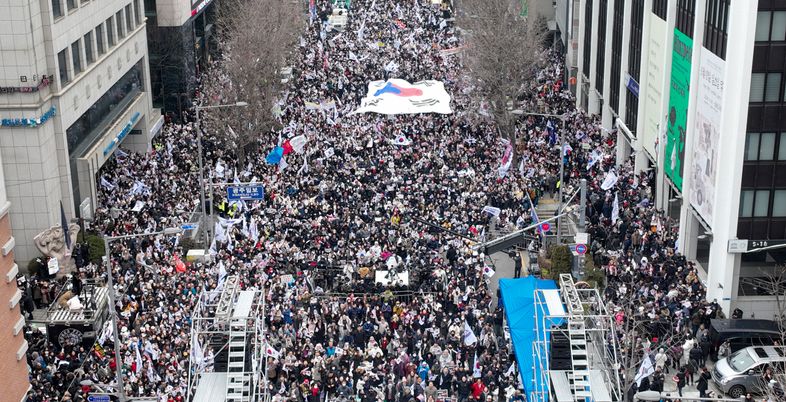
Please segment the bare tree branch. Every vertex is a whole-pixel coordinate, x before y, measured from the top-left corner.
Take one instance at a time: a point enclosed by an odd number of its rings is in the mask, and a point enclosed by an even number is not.
[[[530,19],[519,16],[521,4],[518,0],[461,0],[458,4],[458,24],[466,33],[468,45],[463,54],[472,85],[477,89],[473,92],[476,96],[474,103],[477,108],[483,99],[487,99],[489,111],[500,131],[507,134],[511,140],[515,140],[515,116],[509,113],[518,99],[524,96],[531,88],[530,81],[534,78],[542,60],[541,56],[546,32],[545,22],[541,19]]]
[[[296,49],[296,40],[305,27],[306,18],[301,3],[275,0],[223,0],[220,4],[217,23],[224,56],[218,67],[224,75],[224,80],[203,83],[209,104],[226,104],[241,101],[249,103],[247,107],[214,109],[209,112],[207,119],[215,124],[215,133],[224,137],[227,143],[237,150],[239,164],[243,164],[247,154],[255,151],[261,136],[279,124],[272,110],[281,97],[283,87],[280,72],[290,57],[292,49]]]

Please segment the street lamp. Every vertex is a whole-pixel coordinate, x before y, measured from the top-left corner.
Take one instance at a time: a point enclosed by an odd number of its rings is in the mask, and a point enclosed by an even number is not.
[[[567,144],[566,140],[567,132],[567,122],[569,119],[569,115],[567,112],[563,114],[551,114],[545,113],[527,112],[520,109],[510,110],[510,113],[519,116],[539,116],[543,117],[556,118],[561,120],[563,124],[563,134],[559,157],[560,165],[560,173],[558,193],[559,201],[557,215],[561,216],[563,205],[564,172],[564,156],[565,148]],[[557,239],[558,243],[561,243],[561,217],[557,221]]]
[[[230,104],[199,106],[195,106],[197,132],[198,146],[199,171],[200,193],[200,197],[202,214],[200,220],[200,225],[205,248],[209,247],[206,216],[207,216],[206,205],[204,170],[203,164],[202,135],[201,131],[202,129],[200,115],[200,110],[207,109],[211,109],[235,107],[244,107],[248,106],[248,103],[244,101],[240,101]]]
[[[148,236],[167,235],[177,235],[184,231],[178,227],[170,227],[157,232],[115,236],[104,236],[103,238],[106,260],[107,283],[109,299],[109,312],[112,320],[113,338],[115,353],[117,392],[120,402],[126,402],[126,398],[125,393],[122,376],[122,361],[120,357],[120,343],[117,319],[117,315],[114,310],[116,305],[111,262],[111,254],[109,246],[110,242],[116,240]]]

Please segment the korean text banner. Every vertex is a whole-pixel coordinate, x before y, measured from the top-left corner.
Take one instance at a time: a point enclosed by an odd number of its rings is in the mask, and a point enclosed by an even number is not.
[[[666,51],[667,31],[668,33],[667,23],[654,14],[650,15],[649,50],[646,60],[646,72],[647,76],[644,102],[644,125],[640,138],[642,142],[643,149],[649,154],[651,158],[657,160],[662,157],[658,155],[659,142],[661,150],[665,129],[665,119],[662,111],[664,100],[662,94],[665,77]],[[642,54],[642,64],[645,59]]]
[[[674,32],[671,79],[667,131],[667,138],[664,156],[664,171],[678,190],[682,191],[685,143],[687,123],[687,115],[689,99],[689,88],[691,71],[692,39],[675,28]]]
[[[717,175],[720,126],[722,115],[722,108],[721,103],[723,98],[725,61],[702,46],[697,95],[697,110],[695,124],[695,129],[691,135],[693,147],[691,163],[690,203],[710,227],[714,227],[714,204],[717,190]]]
[[[350,114],[361,113],[402,114],[428,113],[451,114],[450,103],[450,96],[445,90],[443,82],[432,80],[421,81],[413,84],[401,79],[390,79],[386,81],[374,81],[369,83],[367,96],[362,99],[360,107]]]

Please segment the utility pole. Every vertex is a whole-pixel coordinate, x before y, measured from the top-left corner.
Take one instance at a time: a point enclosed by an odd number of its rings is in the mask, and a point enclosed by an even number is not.
[[[202,138],[202,127],[200,117],[200,111],[203,107],[195,107],[196,117],[196,123],[198,147],[198,159],[199,177],[200,199],[201,208],[202,213],[200,217],[200,226],[202,234],[203,246],[206,249],[211,246],[208,244],[207,221],[206,216],[207,214],[205,189],[204,168]]]
[[[565,185],[564,180],[565,151],[567,144],[566,138],[567,134],[567,116],[561,116],[563,127],[563,132],[561,136],[562,140],[561,147],[559,152],[560,170],[559,187],[558,192],[559,202],[557,211],[558,215],[562,213],[563,205],[563,189]],[[562,221],[560,217],[557,221],[557,243],[562,244]]]
[[[122,362],[120,352],[121,345],[118,328],[118,321],[116,309],[116,303],[111,260],[111,251],[109,247],[111,241],[122,239],[126,239],[140,237],[162,235],[176,235],[182,233],[182,228],[166,228],[158,232],[116,236],[104,236],[103,239],[105,251],[105,265],[107,276],[107,290],[109,301],[109,314],[112,321],[113,337],[115,361],[116,364],[115,373],[117,385],[116,390],[117,397],[120,402],[126,402],[127,398],[125,392],[122,374]]]
[[[581,179],[581,200],[579,205],[581,209],[579,212],[579,229],[583,232],[587,225],[587,179]]]

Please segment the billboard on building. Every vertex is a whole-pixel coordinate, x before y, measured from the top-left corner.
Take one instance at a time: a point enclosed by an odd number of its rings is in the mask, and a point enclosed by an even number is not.
[[[646,59],[646,66],[647,82],[643,109],[644,123],[642,131],[639,135],[643,148],[653,159],[657,159],[659,133],[663,131],[663,125],[665,121],[662,111],[663,100],[662,91],[664,80],[665,51],[667,26],[666,22],[650,12],[650,21],[648,51]]]
[[[693,146],[691,166],[689,170],[691,177],[691,184],[690,203],[709,226],[713,227],[713,212],[717,181],[718,150],[724,81],[725,61],[702,46],[697,93],[696,123],[692,141]]]
[[[669,103],[667,118],[667,136],[664,153],[664,171],[678,190],[682,192],[684,152],[687,127],[687,115],[689,99],[689,89],[691,69],[692,45],[692,39],[675,28],[674,32],[673,43]]]

